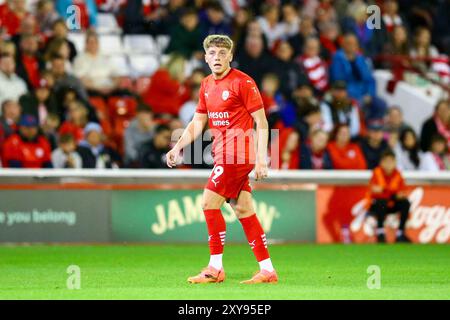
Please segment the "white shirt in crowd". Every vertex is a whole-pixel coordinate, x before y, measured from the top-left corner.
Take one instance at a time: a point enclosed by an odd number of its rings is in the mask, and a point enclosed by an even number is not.
[[[98,88],[109,88],[113,86],[113,77],[118,75],[118,71],[115,66],[111,61],[109,57],[101,54],[93,55],[86,53],[81,53],[75,58],[73,66],[73,72],[76,77],[81,78],[89,78],[95,83]]]
[[[82,160],[80,156],[77,152],[73,152],[69,154],[64,153],[62,149],[58,148],[53,151],[51,156],[52,162],[54,168],[65,168],[67,162],[69,157],[72,157],[74,166],[74,168],[79,169],[77,168],[82,168]]]
[[[2,72],[0,72],[0,105],[6,100],[11,100],[18,101],[19,97],[27,92],[27,88],[26,84],[23,79],[22,79],[15,74],[10,75],[9,77]],[[1,116],[1,110],[0,113]]]

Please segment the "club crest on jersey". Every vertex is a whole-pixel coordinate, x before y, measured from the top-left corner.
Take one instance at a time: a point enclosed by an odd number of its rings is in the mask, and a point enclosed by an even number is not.
[[[224,90],[222,93],[222,98],[225,102],[227,100],[230,94],[228,90]]]

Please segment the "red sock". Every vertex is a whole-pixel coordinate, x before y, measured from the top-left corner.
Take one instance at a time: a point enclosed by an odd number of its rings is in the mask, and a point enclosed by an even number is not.
[[[218,254],[222,254],[225,242],[226,232],[226,224],[220,209],[211,209],[209,210],[204,210],[205,219],[207,224],[209,239],[210,254],[213,255]]]
[[[262,261],[269,258],[269,253],[267,247],[267,243],[266,236],[258,219],[256,214],[252,215],[252,216],[240,219],[244,232],[258,262]]]

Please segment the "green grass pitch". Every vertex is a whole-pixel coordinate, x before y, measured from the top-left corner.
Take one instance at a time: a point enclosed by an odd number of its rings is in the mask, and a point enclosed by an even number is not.
[[[0,246],[0,299],[230,299],[234,300],[243,299],[450,299],[450,245],[332,245],[291,244],[287,245],[274,245],[269,248],[280,278],[279,284],[248,286],[242,285],[238,282],[247,278],[258,268],[248,245],[227,245],[225,249],[224,262],[227,278],[223,284],[188,285],[185,278],[198,272],[208,262],[208,250],[206,246],[194,245],[54,246]],[[68,265],[79,265],[81,272],[81,290],[69,290],[66,285]],[[371,265],[379,265],[381,273],[381,288],[369,290],[367,286],[367,268]]]

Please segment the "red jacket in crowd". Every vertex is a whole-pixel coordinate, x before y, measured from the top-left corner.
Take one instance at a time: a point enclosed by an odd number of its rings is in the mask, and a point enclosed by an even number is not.
[[[339,147],[335,142],[331,142],[328,146],[328,150],[331,158],[334,169],[349,170],[359,169],[362,170],[367,169],[367,164],[364,156],[360,148],[357,144],[351,143],[344,147]]]
[[[159,69],[152,77],[148,91],[144,94],[143,99],[145,103],[151,106],[153,112],[157,114],[166,113],[176,116],[178,116],[179,110],[184,102],[189,101],[189,92],[184,85],[179,83],[178,81],[171,78],[169,72],[164,69]]]
[[[45,136],[39,136],[33,141],[24,141],[19,134],[13,134],[4,142],[3,148],[2,165],[5,167],[39,168],[51,167],[51,147]]]

